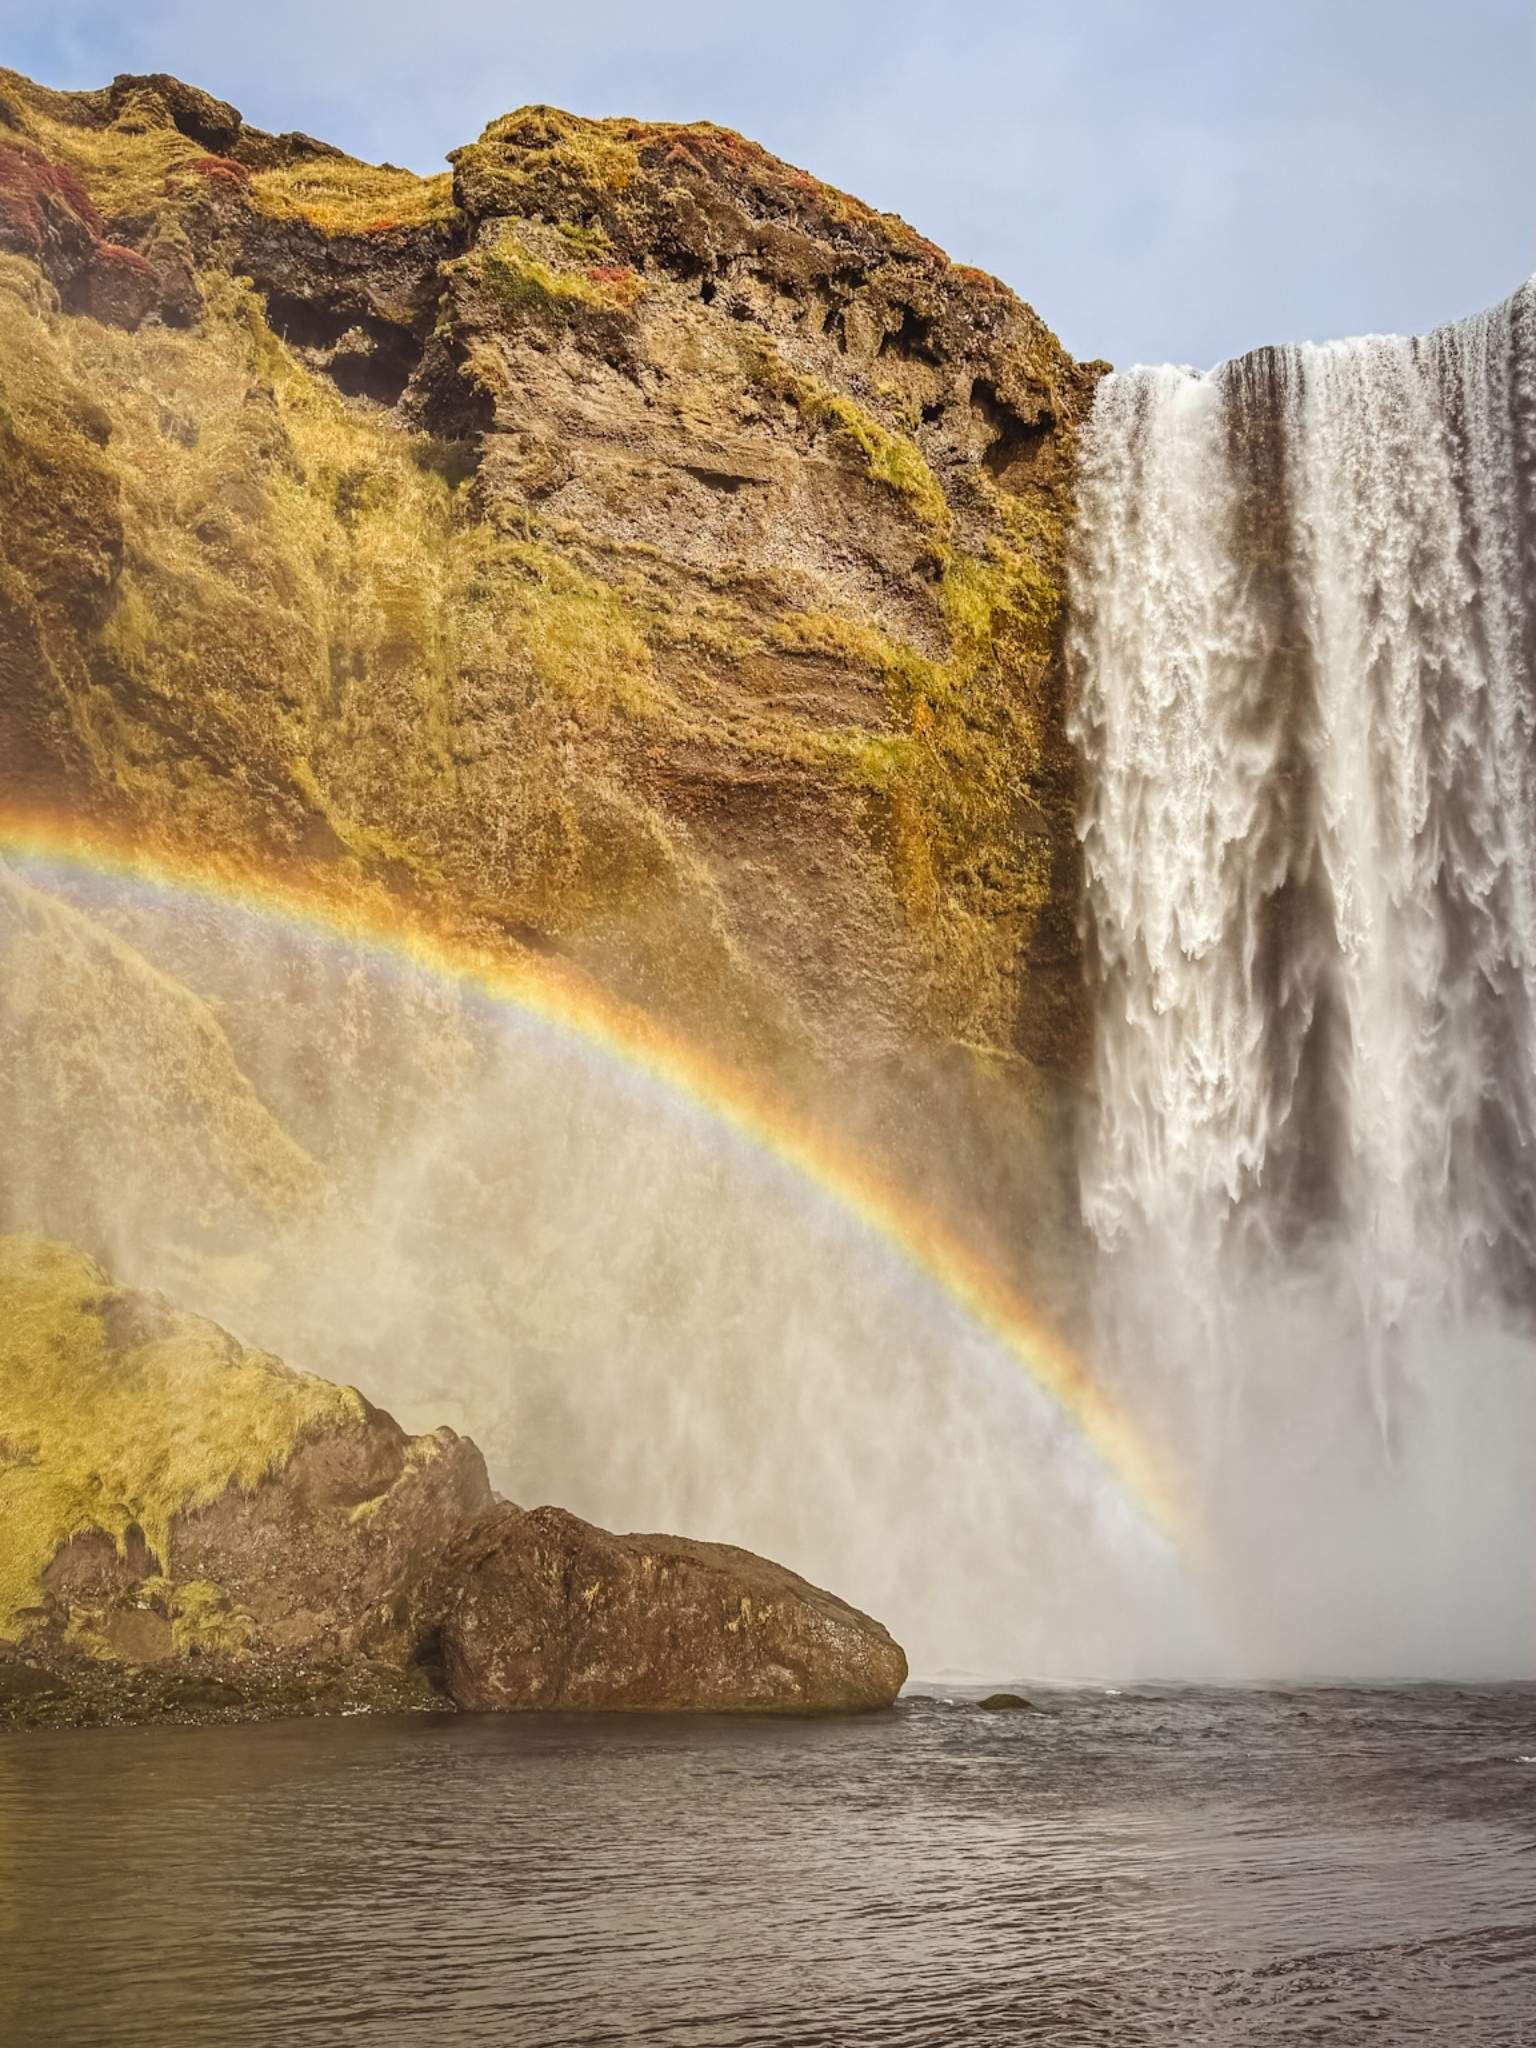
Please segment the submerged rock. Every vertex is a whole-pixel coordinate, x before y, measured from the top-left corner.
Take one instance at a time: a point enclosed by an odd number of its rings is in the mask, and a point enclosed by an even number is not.
[[[847,1712],[890,1706],[907,1676],[906,1656],[879,1623],[782,1567],[736,1547],[661,1535],[613,1535],[553,1506],[528,1512],[502,1505],[481,1518],[443,1554],[431,1595],[446,1686],[460,1707],[479,1710],[596,1709],[792,1712]]]
[[[1020,1711],[1038,1711],[1034,1702],[1021,1695],[1008,1692],[999,1692],[981,1699],[977,1704],[979,1710],[991,1712]]]

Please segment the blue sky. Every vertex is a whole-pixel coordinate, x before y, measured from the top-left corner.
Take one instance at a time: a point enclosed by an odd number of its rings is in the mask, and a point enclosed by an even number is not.
[[[168,69],[233,101],[258,126],[305,129],[360,154],[429,169],[501,111],[542,100],[586,113],[719,121],[912,222],[955,256],[998,273],[1034,304],[1077,355],[1206,363],[1264,341],[1433,325],[1501,297],[1536,266],[1536,0],[1283,0],[1281,5],[1199,0],[896,0],[701,2],[697,0],[452,0],[269,0],[238,7],[229,0],[0,0],[0,60],[54,85],[99,85],[121,70]]]

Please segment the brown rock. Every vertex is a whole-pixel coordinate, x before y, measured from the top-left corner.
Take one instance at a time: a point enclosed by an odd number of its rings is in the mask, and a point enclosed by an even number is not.
[[[134,331],[159,303],[161,285],[154,266],[143,256],[131,248],[103,241],[97,245],[88,264],[76,279],[70,295],[71,306],[111,325]]]
[[[505,1504],[484,1515],[445,1552],[422,1610],[436,1616],[447,1687],[461,1708],[508,1711],[536,1709],[683,1711],[844,1712],[889,1706],[908,1674],[904,1654],[880,1624],[786,1569],[738,1548],[662,1535],[613,1535],[554,1507],[524,1511]]]
[[[413,1585],[457,1530],[492,1500],[482,1455],[471,1441],[447,1429],[411,1439],[387,1413],[362,1402],[362,1419],[329,1428],[298,1447],[285,1464],[251,1492],[233,1485],[207,1506],[176,1515],[169,1528],[177,1583],[165,1596],[174,1625],[141,1608],[144,1585],[157,1586],[160,1562],[135,1528],[121,1547],[97,1530],[65,1542],[41,1577],[65,1617],[98,1614],[97,1631],[111,1653],[132,1662],[151,1662],[204,1644],[217,1651],[299,1650],[313,1645],[350,1652],[400,1639]],[[207,1590],[202,1601],[187,1601],[187,1587]]]
[[[60,1688],[55,1676],[41,1667],[0,1649],[0,1705],[30,1701],[54,1695]]]
[[[34,1665],[91,1690],[95,1704],[126,1719],[179,1702],[163,1690],[143,1701],[123,1693],[132,1669],[212,1664],[264,1707],[281,1709],[317,1658],[339,1668],[339,1684],[373,1699],[379,1659],[424,1692],[426,1679],[410,1667],[417,1586],[448,1543],[493,1501],[483,1459],[474,1444],[445,1428],[416,1438],[353,1390],[295,1371],[154,1294],[116,1287],[95,1263],[70,1245],[34,1237],[0,1237],[0,1622]]]

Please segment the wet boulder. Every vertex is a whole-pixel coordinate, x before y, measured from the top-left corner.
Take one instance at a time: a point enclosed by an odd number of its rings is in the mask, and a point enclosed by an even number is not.
[[[426,1604],[446,1687],[459,1707],[472,1710],[575,1710],[845,1712],[887,1707],[908,1675],[904,1653],[879,1623],[784,1568],[740,1548],[663,1535],[611,1534],[552,1506],[528,1512],[503,1504],[480,1517],[442,1554]]]

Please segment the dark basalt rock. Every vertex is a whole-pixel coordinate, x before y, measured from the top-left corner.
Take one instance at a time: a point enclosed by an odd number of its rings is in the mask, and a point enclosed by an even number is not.
[[[526,1513],[507,1504],[482,1517],[443,1554],[425,1608],[437,1617],[436,1644],[447,1689],[461,1708],[506,1711],[544,1709],[676,1711],[849,1712],[890,1706],[907,1676],[905,1655],[880,1624],[786,1569],[738,1548],[662,1535],[614,1535],[552,1506]]]
[[[1033,1702],[1019,1694],[1004,1692],[988,1695],[977,1703],[978,1710],[990,1712],[1025,1711],[1038,1711]]]

